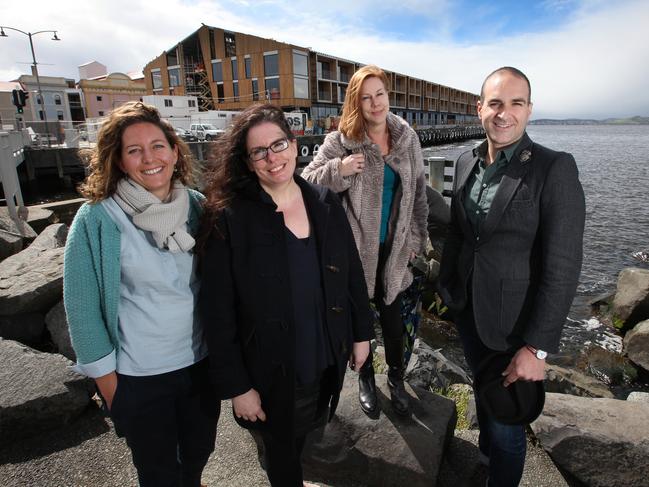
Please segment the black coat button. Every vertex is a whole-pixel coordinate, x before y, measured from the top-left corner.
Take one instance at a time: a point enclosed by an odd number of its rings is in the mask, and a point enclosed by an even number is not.
[[[339,306],[335,306],[331,308],[331,310],[337,313],[342,313],[344,309],[343,307]]]
[[[340,271],[339,267],[332,265],[326,265],[325,268],[330,271],[334,273],[336,273],[340,272]]]

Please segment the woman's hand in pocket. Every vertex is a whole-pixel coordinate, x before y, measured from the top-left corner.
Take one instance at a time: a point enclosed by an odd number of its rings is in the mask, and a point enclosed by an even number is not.
[[[112,409],[112,405],[117,386],[118,381],[116,372],[115,371],[95,379],[95,381],[100,393],[104,400],[109,411]]]

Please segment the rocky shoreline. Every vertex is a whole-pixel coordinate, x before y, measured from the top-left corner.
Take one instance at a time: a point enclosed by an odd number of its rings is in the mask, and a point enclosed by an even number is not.
[[[92,382],[68,369],[75,359],[70,343],[62,300],[63,250],[68,227],[51,210],[30,210],[25,223],[17,223],[0,214],[0,327],[0,358],[4,366],[0,372],[0,485],[73,485],[135,485],[135,477],[126,445],[114,435],[110,421],[102,416],[94,399]],[[592,343],[580,350],[553,356],[548,362],[546,406],[542,415],[530,426],[528,459],[522,485],[645,486],[649,451],[649,393],[627,392],[647,380],[649,367],[649,269],[627,268],[620,275],[616,295],[593,302],[598,326],[621,340],[621,354]],[[324,430],[314,434],[305,459],[305,476],[324,485],[359,487],[366,485],[438,485],[442,486],[483,485],[486,472],[478,460],[476,421],[468,370],[453,324],[434,314],[423,310],[419,334],[407,372],[408,392],[413,398],[413,415],[405,420],[392,415],[383,375],[377,375],[381,412],[375,418],[366,417],[357,406],[355,375],[348,373],[336,417]],[[268,485],[259,463],[255,438],[234,424],[228,402],[224,402],[215,452],[202,480],[212,485]],[[381,350],[379,346],[377,368],[381,371]]]

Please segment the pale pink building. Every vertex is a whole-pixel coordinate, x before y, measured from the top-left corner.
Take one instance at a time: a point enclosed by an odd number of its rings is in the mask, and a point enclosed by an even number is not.
[[[95,61],[79,66],[80,79],[78,86],[83,93],[87,118],[98,118],[106,116],[115,108],[129,101],[141,101],[146,92],[144,79],[141,73],[132,73],[126,74],[117,72],[108,74],[105,66]],[[88,75],[98,75],[90,78],[84,78]]]

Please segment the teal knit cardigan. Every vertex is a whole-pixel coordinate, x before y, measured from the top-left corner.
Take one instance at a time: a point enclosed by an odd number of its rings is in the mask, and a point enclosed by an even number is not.
[[[64,258],[64,272],[63,291],[64,303],[72,344],[76,354],[78,364],[89,364],[105,357],[114,352],[119,354],[118,321],[118,310],[121,274],[120,263],[121,235],[117,226],[101,204],[84,203],[78,211],[72,223],[67,239]],[[190,207],[188,222],[189,232],[195,235],[198,229],[202,208],[203,195],[196,191],[189,189]]]

